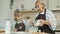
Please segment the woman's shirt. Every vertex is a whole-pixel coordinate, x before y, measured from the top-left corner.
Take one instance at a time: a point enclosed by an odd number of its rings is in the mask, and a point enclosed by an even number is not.
[[[53,31],[56,27],[56,22],[57,24],[54,14],[52,13],[53,12],[46,9],[46,20],[48,20],[49,21],[51,25],[50,27]],[[40,14],[44,14],[44,11],[40,13]],[[35,15],[37,16],[35,17],[37,17],[39,13]]]

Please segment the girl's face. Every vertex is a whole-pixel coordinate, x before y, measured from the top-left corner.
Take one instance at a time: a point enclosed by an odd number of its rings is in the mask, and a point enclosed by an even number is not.
[[[16,13],[16,17],[20,17],[20,13]]]
[[[21,21],[23,19],[21,17],[17,17],[17,21]]]
[[[21,13],[17,13],[16,12],[15,17],[17,20],[18,21],[19,21],[23,18],[21,18]]]

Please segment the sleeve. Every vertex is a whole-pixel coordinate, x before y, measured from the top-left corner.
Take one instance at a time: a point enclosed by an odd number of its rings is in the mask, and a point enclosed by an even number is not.
[[[46,18],[50,23],[51,25],[50,27],[53,31],[56,27],[56,23],[57,24],[55,17],[51,11],[48,11],[46,14]]]

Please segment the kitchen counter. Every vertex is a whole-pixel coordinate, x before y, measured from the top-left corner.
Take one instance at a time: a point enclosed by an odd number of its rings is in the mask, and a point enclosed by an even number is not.
[[[5,32],[5,27],[1,26],[0,27],[0,34],[4,34]]]
[[[6,34],[3,32],[1,33],[0,34]]]
[[[29,28],[31,32],[13,32],[14,28],[14,24],[12,28],[12,29],[11,33],[12,32],[11,34],[13,34],[17,33],[15,34],[19,33],[17,34],[21,33],[26,34],[24,33],[29,34],[29,33],[32,34],[33,30],[35,33],[37,30],[37,28],[35,27],[27,27],[28,30]],[[0,27],[0,34],[4,34],[4,30],[5,28],[4,27]],[[60,27],[58,27],[53,31],[57,32],[60,32]]]
[[[36,32],[13,32],[10,34],[47,34],[49,33],[44,33],[38,32],[40,33]]]
[[[37,32],[37,28],[35,27],[28,27],[28,29],[30,30],[30,34],[32,32]],[[53,31],[57,32],[60,32],[60,27],[58,27]],[[16,32],[10,31],[14,34],[15,33],[22,33],[20,32]],[[13,30],[13,29],[12,28],[12,30]],[[25,33],[26,33],[26,32],[25,31]]]
[[[0,30],[0,34],[4,34],[5,30]]]
[[[60,27],[56,27],[57,28],[53,31],[57,32],[60,32]]]
[[[38,34],[38,32],[36,32],[37,30],[33,28],[32,29],[31,27],[30,32],[11,32],[11,34],[32,34],[37,33]],[[60,27],[57,27],[55,30],[55,32],[60,32]],[[4,30],[0,30],[0,34],[4,34],[5,31]],[[40,34],[42,34],[41,32]],[[47,34],[46,32],[45,34]],[[34,30],[33,31],[33,29],[34,29]]]
[[[37,32],[37,28],[33,27],[31,29],[30,27],[30,32],[13,32],[10,34],[31,34],[35,32]],[[53,31],[57,32],[60,32],[60,27],[58,27]],[[46,34],[47,34],[47,33],[46,32]]]
[[[0,30],[0,33],[6,32],[4,30]]]

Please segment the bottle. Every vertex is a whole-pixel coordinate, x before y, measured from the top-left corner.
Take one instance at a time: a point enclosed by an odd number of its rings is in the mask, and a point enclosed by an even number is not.
[[[5,25],[5,34],[10,34],[11,26],[10,21],[11,20],[7,19]]]

